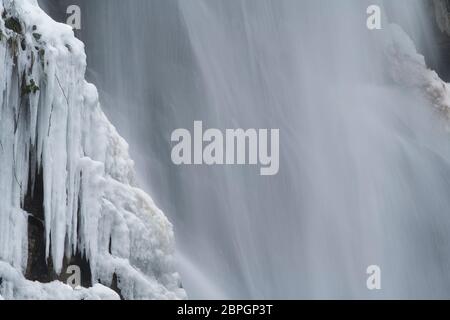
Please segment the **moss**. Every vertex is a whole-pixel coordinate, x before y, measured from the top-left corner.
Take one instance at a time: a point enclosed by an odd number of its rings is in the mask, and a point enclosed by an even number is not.
[[[18,19],[14,17],[10,17],[5,20],[5,27],[19,34],[22,34],[22,27],[19,20]]]
[[[22,90],[22,95],[27,95],[32,93],[34,94],[41,89],[36,85],[34,80],[32,78],[30,81],[30,84],[26,85],[23,85]]]
[[[3,39],[3,33],[0,29],[0,41],[4,40]]]
[[[32,34],[34,38],[38,41],[41,39],[41,34],[37,33],[34,33]]]

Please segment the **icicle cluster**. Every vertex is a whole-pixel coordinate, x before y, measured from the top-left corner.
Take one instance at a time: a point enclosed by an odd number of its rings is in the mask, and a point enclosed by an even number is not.
[[[107,288],[116,274],[121,295],[127,299],[140,299],[185,298],[185,292],[180,287],[179,275],[174,271],[173,253],[174,249],[172,226],[147,194],[135,187],[133,163],[128,154],[128,146],[105,117],[99,105],[97,89],[84,80],[86,61],[83,44],[75,38],[70,27],[55,22],[40,9],[36,0],[0,0],[0,132],[0,298],[118,298],[117,294]],[[42,175],[44,194],[43,200],[46,247],[46,256],[51,260],[55,273],[61,273],[64,259],[79,252],[86,256],[90,266],[94,286],[89,289],[72,290],[69,286],[57,281],[47,284],[25,280],[28,252],[28,213],[23,210],[26,193],[33,189],[37,174]]]

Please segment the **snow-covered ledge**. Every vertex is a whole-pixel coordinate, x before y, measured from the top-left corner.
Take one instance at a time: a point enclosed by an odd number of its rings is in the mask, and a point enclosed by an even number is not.
[[[434,10],[434,12],[436,19],[437,24],[441,32],[445,33],[450,36],[450,2],[447,0],[433,0]]]
[[[174,239],[172,226],[148,195],[135,186],[133,162],[129,157],[127,143],[121,138],[105,116],[100,107],[96,88],[85,81],[86,58],[83,43],[76,39],[70,27],[56,22],[40,9],[36,0],[0,0],[0,256],[0,299],[112,299],[122,297],[126,299],[182,299],[186,296],[174,267]],[[62,281],[66,267],[73,262],[85,263],[89,276],[84,287],[73,289]],[[33,262],[37,268],[29,268]]]
[[[407,87],[419,89],[431,103],[434,108],[439,111],[446,120],[450,120],[450,85],[441,79],[438,74],[427,66],[423,55],[419,54],[413,41],[401,27],[395,24],[390,24],[386,30],[389,32],[385,33],[384,42],[384,51],[387,56],[391,78],[398,84]],[[450,130],[450,126],[448,126],[447,130]]]

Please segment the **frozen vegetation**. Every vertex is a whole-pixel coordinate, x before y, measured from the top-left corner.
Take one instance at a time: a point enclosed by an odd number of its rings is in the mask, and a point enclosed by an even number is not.
[[[83,44],[75,38],[70,27],[55,22],[39,8],[36,0],[1,0],[0,5],[0,267],[0,299],[119,299],[182,299],[186,296],[174,267],[174,240],[172,226],[148,195],[136,187],[133,164],[128,154],[128,145],[118,134],[101,110],[96,88],[85,81],[86,58]],[[48,281],[36,281],[26,276],[30,273],[29,263],[41,244],[30,242],[30,223],[32,219],[42,233],[46,268],[50,269]],[[61,276],[74,257],[87,263],[90,285],[73,289],[61,280]],[[36,204],[36,198],[43,198]]]

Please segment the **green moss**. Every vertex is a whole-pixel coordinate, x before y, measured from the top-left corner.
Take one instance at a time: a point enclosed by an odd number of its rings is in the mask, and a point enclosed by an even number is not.
[[[10,17],[5,20],[5,27],[19,34],[22,34],[22,27],[19,20],[18,19],[14,17]]]
[[[38,41],[41,39],[41,34],[37,33],[34,33],[32,34],[34,38]]]

